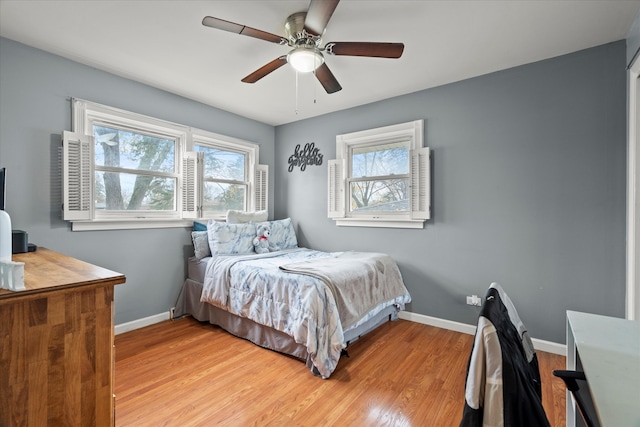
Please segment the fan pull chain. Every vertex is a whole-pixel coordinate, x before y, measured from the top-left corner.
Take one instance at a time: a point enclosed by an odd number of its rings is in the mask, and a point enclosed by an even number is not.
[[[314,98],[313,103],[316,104],[317,102],[317,89],[318,85],[317,80],[316,78],[313,85],[314,91]],[[315,69],[313,73],[314,75],[315,78]]]
[[[317,78],[316,71],[318,67],[317,61],[317,57],[314,57],[315,66],[313,72],[314,78],[314,82],[313,86],[314,90],[314,98],[313,103],[316,104],[317,102],[317,90],[318,82]]]
[[[297,116],[299,112],[298,101],[299,96],[298,95],[298,89],[299,83],[298,78],[299,74],[298,71],[295,71],[295,113]]]

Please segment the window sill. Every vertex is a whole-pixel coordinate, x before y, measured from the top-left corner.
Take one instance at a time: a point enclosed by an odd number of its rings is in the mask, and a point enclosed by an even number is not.
[[[73,221],[71,229],[73,231],[90,231],[113,230],[143,229],[168,228],[193,227],[193,219],[153,219],[143,220],[139,219],[135,220],[120,220],[104,220],[82,221]]]
[[[334,220],[337,226],[360,227],[390,228],[400,228],[415,229],[424,228],[425,220],[395,219],[373,219],[351,218],[335,218]]]

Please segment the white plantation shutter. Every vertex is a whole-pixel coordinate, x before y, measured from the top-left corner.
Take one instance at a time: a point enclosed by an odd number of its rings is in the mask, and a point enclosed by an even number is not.
[[[186,152],[183,157],[182,166],[182,217],[191,219],[198,218],[201,207],[201,193],[204,152]]]
[[[345,218],[345,186],[344,182],[345,178],[345,172],[344,172],[346,163],[345,159],[328,160],[328,218]]]
[[[256,165],[255,171],[254,188],[254,204],[253,209],[254,211],[267,210],[268,208],[268,165]]]
[[[93,137],[64,130],[63,135],[63,220],[88,220],[92,219],[93,183],[92,185],[93,167]]]
[[[411,151],[411,219],[430,219],[430,148],[418,148]]]

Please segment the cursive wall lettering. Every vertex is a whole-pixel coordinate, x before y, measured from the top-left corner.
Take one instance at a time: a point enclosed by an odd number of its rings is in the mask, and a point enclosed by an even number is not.
[[[300,144],[297,144],[292,155],[288,159],[289,166],[287,171],[292,172],[295,167],[300,167],[300,171],[305,171],[307,165],[322,165],[323,160],[323,156],[318,148],[315,148],[314,142],[305,144],[304,148],[300,152]]]

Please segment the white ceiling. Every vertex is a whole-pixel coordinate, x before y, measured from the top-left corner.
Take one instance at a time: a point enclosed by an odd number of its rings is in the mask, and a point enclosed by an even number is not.
[[[0,35],[49,52],[222,109],[272,125],[279,125],[552,57],[626,38],[627,34],[640,7],[640,1],[595,0],[401,1],[341,0],[330,21],[321,45],[331,41],[403,42],[406,48],[400,60],[326,55],[326,62],[342,86],[341,91],[328,96],[312,75],[300,75],[296,91],[296,76],[288,64],[254,84],[241,83],[240,79],[289,50],[284,46],[203,26],[202,19],[208,15],[284,36],[283,22],[292,12],[307,11],[309,0],[266,1],[92,0],[0,0]]]

